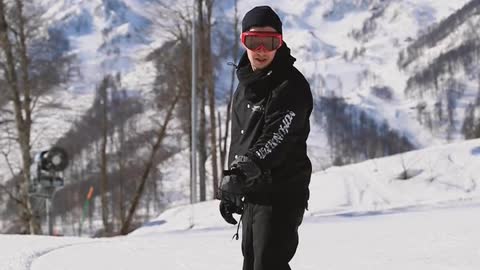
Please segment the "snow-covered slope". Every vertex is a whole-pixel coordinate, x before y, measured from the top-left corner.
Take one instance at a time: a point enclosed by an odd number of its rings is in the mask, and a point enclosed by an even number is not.
[[[465,84],[466,91],[458,100],[453,131],[448,135],[446,126],[439,124],[438,128],[429,128],[423,115],[419,118],[417,111],[418,105],[426,103],[431,111],[439,96],[405,96],[408,80],[445,52],[459,46],[468,36],[469,25],[479,20],[474,17],[456,27],[433,46],[422,47],[422,52],[405,68],[399,67],[399,55],[446,18],[464,6],[469,0],[446,1],[426,0],[322,0],[282,1],[266,0],[261,4],[269,4],[278,12],[284,23],[284,38],[297,60],[296,65],[306,76],[311,84],[317,106],[323,97],[338,96],[379,123],[387,123],[389,128],[406,137],[416,148],[442,144],[449,140],[463,140],[460,134],[463,112],[476,90],[475,78],[461,70],[452,75],[456,80]],[[54,143],[71,128],[73,121],[81,117],[93,102],[95,87],[106,74],[122,73],[121,82],[128,91],[142,96],[147,100],[152,100],[151,89],[155,74],[155,66],[144,58],[164,43],[167,36],[155,24],[150,5],[153,1],[127,0],[41,0],[41,4],[47,8],[44,17],[51,21],[51,27],[61,29],[68,36],[70,53],[78,56],[79,74],[68,84],[42,98],[46,101],[54,100],[60,105],[36,115],[33,131],[33,152],[43,150]],[[321,123],[317,113],[312,118],[312,131],[309,140],[309,152],[315,172],[331,165],[335,157],[328,144],[326,128]],[[187,168],[187,155],[184,150],[181,155],[168,160],[168,168],[164,171],[166,187],[170,190],[179,190],[167,199],[170,203],[188,200],[186,188],[188,174],[173,170],[175,162],[182,163],[182,168]],[[230,69],[223,66],[232,57],[218,59],[217,92],[224,92],[229,84]],[[233,1],[222,1],[216,15],[219,23],[233,19]],[[349,197],[341,199],[356,204],[367,198],[378,203],[384,195],[368,194],[361,198],[353,190]],[[152,108],[136,118],[147,131],[151,127],[155,112]],[[252,0],[238,0],[240,17],[259,2]],[[10,179],[8,164],[0,160],[0,182]],[[395,203],[408,203],[407,197],[398,194],[388,199]],[[378,188],[388,193],[402,185],[387,187],[380,183]],[[12,152],[10,157],[13,164],[19,164],[19,152]],[[338,185],[350,185],[348,175],[342,175]],[[374,91],[379,88],[386,89],[386,96]],[[408,198],[414,201],[425,199],[419,196]],[[14,170],[18,173],[20,166],[14,166]],[[218,11],[225,10],[226,17]],[[172,1],[184,4],[188,2]]]
[[[436,270],[477,270],[480,266],[480,251],[476,240],[480,237],[478,229],[480,222],[477,213],[480,208],[478,204],[434,210],[422,210],[400,211],[384,214],[380,213],[355,217],[336,216],[328,217],[306,217],[299,230],[300,242],[297,252],[291,263],[292,268],[300,270],[330,269],[334,270],[353,269],[391,270],[413,269]],[[242,261],[240,241],[230,240],[235,230],[232,226],[230,229],[184,230],[167,233],[152,233],[139,236],[120,237],[108,240],[100,239],[95,240],[20,236],[0,236],[0,268],[6,270],[78,270],[87,269],[96,270],[111,269],[142,270],[159,269],[179,270],[188,269],[205,270],[213,268],[227,270],[241,269]]]
[[[442,269],[471,270],[480,268],[480,250],[478,246],[480,219],[477,214],[480,207],[480,189],[476,186],[480,179],[480,139],[442,146],[343,167],[336,167],[314,174],[312,179],[310,207],[299,230],[300,238],[299,248],[291,264],[295,269],[311,270],[324,269],[420,269],[435,270]],[[218,200],[193,205],[172,208],[126,237],[102,239],[68,238],[12,235],[0,236],[0,269],[10,270],[111,269],[194,269],[201,270],[215,268],[228,270],[239,269],[242,262],[240,241],[230,240],[237,228],[224,222],[218,211]],[[397,179],[406,167],[411,178],[404,180]]]
[[[339,167],[333,167],[314,173],[310,183],[311,194],[307,216],[351,215],[359,215],[371,213],[381,213],[425,206],[441,206],[480,200],[480,139],[460,143],[434,147],[405,153],[389,157],[370,160],[361,163]],[[147,234],[153,231],[157,232],[188,229],[192,227],[203,229],[216,227],[222,224],[218,222],[218,201],[212,201],[190,206],[176,207],[166,211],[157,218],[131,234],[136,235]]]

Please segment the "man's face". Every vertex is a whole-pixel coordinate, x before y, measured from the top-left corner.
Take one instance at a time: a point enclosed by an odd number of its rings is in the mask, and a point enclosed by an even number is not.
[[[244,46],[247,52],[248,58],[251,64],[252,68],[252,70],[260,70],[266,68],[273,60],[275,56],[275,54],[277,50],[269,51],[268,51],[263,48],[259,50],[255,50],[255,51],[249,49]],[[276,30],[269,26],[265,26],[267,27],[253,27],[248,31],[274,32],[276,32]]]

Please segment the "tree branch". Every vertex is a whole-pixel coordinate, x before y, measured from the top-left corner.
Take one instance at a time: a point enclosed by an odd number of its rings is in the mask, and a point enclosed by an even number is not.
[[[20,199],[15,196],[5,185],[1,184],[0,185],[0,189],[6,192],[7,195],[18,204],[19,204],[25,207],[26,206],[24,202]],[[16,176],[11,163],[8,156],[8,152],[7,152],[4,150],[1,151],[1,152],[4,157],[10,172],[13,178]]]
[[[4,157],[4,158],[6,162],[10,172],[13,178],[14,176],[15,178],[15,174],[13,168],[13,167],[9,159],[8,154],[6,151],[2,150],[2,152],[1,152]]]
[[[4,191],[5,191],[6,194],[13,200],[18,204],[23,205],[21,206],[26,207],[25,203],[20,199],[15,196],[7,187],[2,184],[0,184],[0,189]]]

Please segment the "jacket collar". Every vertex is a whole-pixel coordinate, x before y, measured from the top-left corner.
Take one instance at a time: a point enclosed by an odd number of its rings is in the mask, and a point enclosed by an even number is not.
[[[253,71],[249,60],[246,51],[242,56],[239,62],[237,70],[237,76],[240,83],[246,86],[253,88],[253,90],[263,92],[267,90],[269,85],[277,79],[284,78],[285,73],[290,70],[296,60],[290,53],[290,50],[285,42],[284,42],[282,46],[278,49],[272,62],[269,66],[264,69],[257,71]]]

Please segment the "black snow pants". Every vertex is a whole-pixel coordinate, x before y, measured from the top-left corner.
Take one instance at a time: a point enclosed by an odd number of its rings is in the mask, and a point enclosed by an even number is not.
[[[302,222],[305,209],[296,207],[284,207],[246,203],[242,219],[242,252],[244,257],[243,270],[291,270],[289,262],[293,257],[296,251],[298,244],[298,228]]]

